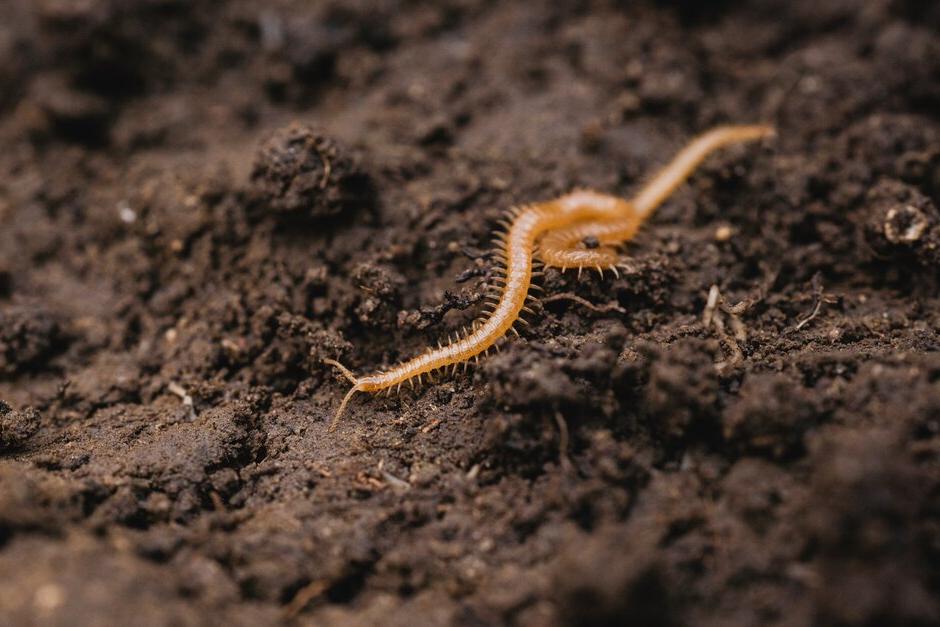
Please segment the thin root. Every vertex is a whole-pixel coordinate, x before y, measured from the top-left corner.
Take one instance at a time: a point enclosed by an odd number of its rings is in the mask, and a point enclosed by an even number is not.
[[[546,303],[566,300],[574,302],[583,306],[593,311],[601,313],[607,313],[612,311],[617,313],[626,314],[627,312],[624,308],[613,302],[603,305],[597,305],[571,292],[566,292],[546,297],[542,299],[542,303]]]

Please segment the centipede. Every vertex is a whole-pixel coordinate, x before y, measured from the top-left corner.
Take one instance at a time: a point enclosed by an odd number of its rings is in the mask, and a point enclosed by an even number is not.
[[[606,270],[619,277],[620,255],[616,247],[630,241],[656,209],[683,184],[710,154],[729,145],[760,140],[775,135],[774,127],[766,125],[732,125],[713,128],[689,141],[667,165],[654,174],[631,199],[626,199],[590,190],[576,190],[551,200],[510,208],[495,235],[493,257],[497,266],[486,289],[484,309],[470,327],[445,339],[416,356],[384,370],[359,377],[335,359],[324,359],[325,363],[338,369],[352,385],[341,401],[330,424],[330,431],[335,430],[354,394],[400,390],[403,384],[419,384],[439,371],[455,371],[486,355],[511,333],[518,335],[517,324],[528,324],[521,315],[532,311],[529,305],[536,298],[529,292],[539,287],[533,284],[536,260],[546,268],[582,271],[587,268],[603,275]]]

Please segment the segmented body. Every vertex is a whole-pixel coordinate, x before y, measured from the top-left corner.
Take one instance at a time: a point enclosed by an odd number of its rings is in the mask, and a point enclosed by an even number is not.
[[[374,392],[396,388],[439,370],[464,364],[493,347],[514,328],[526,306],[533,275],[533,258],[536,254],[546,266],[563,268],[594,268],[603,273],[606,268],[617,274],[618,254],[612,246],[630,240],[645,220],[692,172],[708,154],[726,145],[759,139],[773,133],[772,128],[764,126],[732,126],[717,128],[698,137],[679,153],[670,164],[649,181],[631,201],[591,191],[575,191],[553,200],[510,210],[505,232],[498,235],[495,255],[500,263],[500,274],[492,293],[494,301],[486,315],[475,323],[472,329],[390,369],[358,378],[335,360],[325,360],[340,369],[353,385],[339,406],[331,427],[335,428],[350,398],[357,392]],[[596,247],[584,247],[583,243],[588,237],[598,242]]]

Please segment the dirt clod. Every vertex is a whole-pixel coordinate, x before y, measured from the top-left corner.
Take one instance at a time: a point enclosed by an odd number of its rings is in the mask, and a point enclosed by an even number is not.
[[[344,211],[355,211],[368,201],[370,194],[369,181],[355,157],[335,139],[316,132],[310,127],[293,124],[274,133],[261,147],[256,157],[251,176],[253,189],[266,209],[274,211],[292,213],[301,212],[314,219],[332,216]]]
[[[17,449],[24,445],[38,430],[40,425],[40,414],[32,407],[19,411],[14,410],[0,400],[0,452]]]
[[[714,346],[701,341],[685,340],[672,347],[670,351],[661,351],[650,347],[652,363],[649,370],[649,380],[646,387],[645,399],[650,416],[652,429],[673,440],[685,438],[692,430],[701,432],[710,430],[716,413],[718,396],[718,377],[715,369]]]
[[[724,436],[731,444],[749,452],[765,452],[777,458],[800,451],[802,447],[802,436],[819,418],[820,411],[814,402],[811,395],[784,375],[768,373],[748,375],[732,405],[723,412],[722,419]]]
[[[560,558],[555,576],[561,599],[563,624],[582,627],[598,627],[617,623],[626,615],[639,624],[663,627],[677,624],[674,614],[670,610],[671,603],[667,587],[663,581],[663,572],[652,554],[639,547],[628,536],[607,530],[602,530],[577,550]],[[594,566],[612,552],[618,553],[618,557],[601,570]]]
[[[21,371],[42,368],[54,354],[62,348],[63,339],[59,324],[47,310],[41,308],[25,307],[7,307],[0,310],[0,373],[9,375]]]

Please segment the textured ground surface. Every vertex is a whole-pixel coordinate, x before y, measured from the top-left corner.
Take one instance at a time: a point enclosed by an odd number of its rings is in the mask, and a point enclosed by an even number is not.
[[[370,1],[7,0],[0,3],[0,426],[0,624],[599,625],[628,620],[647,625],[933,624],[940,619],[940,285],[940,8],[929,0],[759,0],[747,3],[568,1]],[[714,158],[660,211],[626,252],[630,270],[619,278],[546,274],[546,301],[522,336],[474,371],[400,397],[357,398],[336,433],[326,426],[347,385],[319,360],[337,356],[359,372],[394,363],[474,318],[488,271],[488,237],[504,208],[584,186],[624,195],[692,135],[716,123],[765,121],[780,127],[776,142],[731,149]],[[711,286],[720,290],[719,306],[704,315]]]

